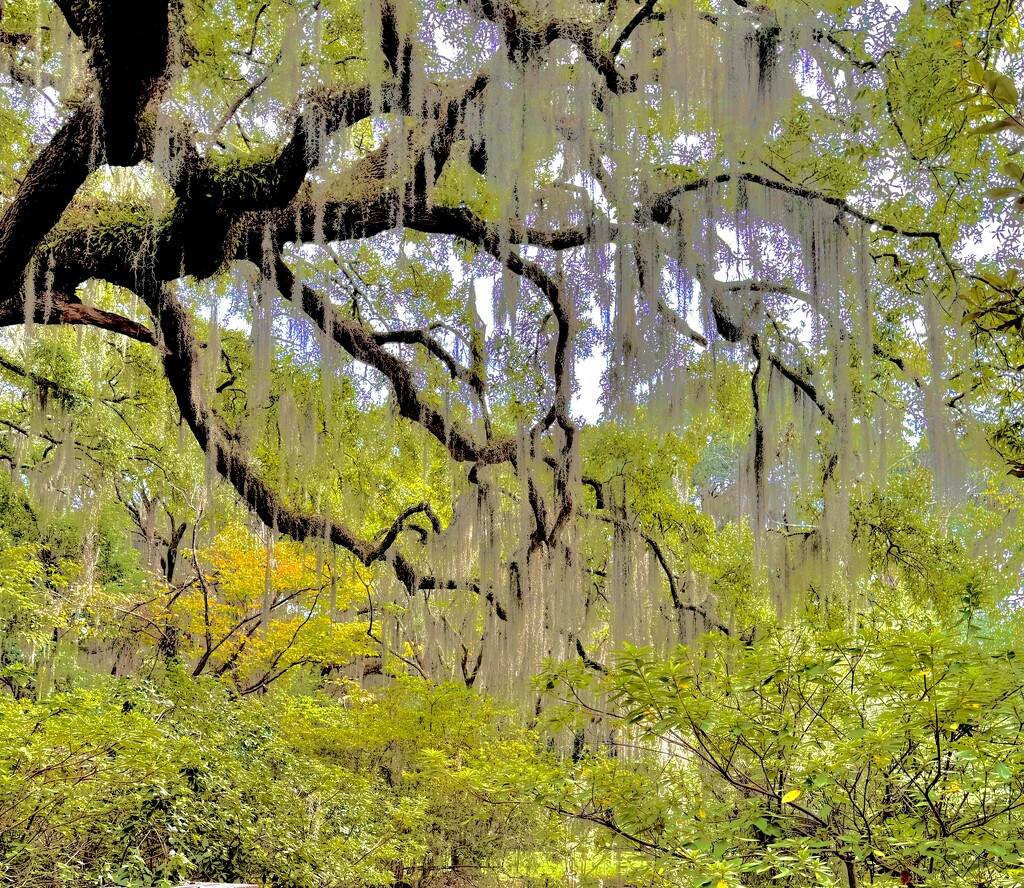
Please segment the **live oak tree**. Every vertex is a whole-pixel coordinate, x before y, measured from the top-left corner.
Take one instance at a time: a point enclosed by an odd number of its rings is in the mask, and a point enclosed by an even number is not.
[[[345,572],[371,569],[380,646],[425,674],[493,683],[550,655],[583,657],[607,638],[673,642],[709,628],[749,638],[774,607],[808,596],[824,608],[847,606],[914,567],[903,527],[884,503],[894,466],[918,463],[942,510],[970,500],[994,466],[985,438],[1012,433],[1016,405],[1004,396],[1017,371],[994,338],[974,341],[964,320],[987,185],[1012,142],[967,137],[969,129],[1016,113],[1019,21],[1008,3],[848,4],[653,2],[144,2],[17,0],[3,7],[0,319],[9,329],[4,339],[5,459],[41,514],[82,513],[95,526],[104,496],[166,584],[205,582],[202,565],[185,569],[182,555],[214,540],[225,485],[264,526],[269,554],[278,537],[307,545],[321,591]],[[996,537],[995,570],[1013,565],[998,504],[964,530],[976,547]],[[986,260],[1006,271],[1018,223],[1008,218]],[[595,400],[599,374],[602,422],[584,422],[585,398]],[[279,604],[268,565],[263,614]],[[197,659],[212,657],[208,618]]]
[[[623,874],[638,885],[1019,885],[1024,848],[1021,831],[1020,498],[1021,429],[1020,20],[1007,0],[908,3],[717,0],[365,0],[8,0],[0,4],[0,730],[0,881],[17,885],[136,884],[218,879],[296,886],[483,883],[493,868],[535,884],[571,879],[587,887]],[[487,688],[520,697],[516,712],[495,707]]]

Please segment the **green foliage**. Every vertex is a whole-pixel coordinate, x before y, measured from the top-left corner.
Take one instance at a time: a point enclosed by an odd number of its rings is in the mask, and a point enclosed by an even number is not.
[[[368,694],[349,699],[346,707],[330,699],[230,700],[218,686],[173,675],[161,686],[123,682],[57,695],[40,704],[0,697],[0,877],[5,885],[155,885],[187,880],[253,881],[283,887],[389,885],[402,869],[450,864],[456,857],[478,866],[493,858],[522,826],[490,820],[492,812],[474,812],[450,783],[476,760],[515,747],[516,736],[487,703],[464,689],[404,684],[377,698]],[[447,756],[446,783],[435,777],[438,756]]]
[[[547,787],[549,803],[587,822],[600,824],[619,847],[643,854],[632,862],[638,883],[836,885],[874,883],[961,886],[1019,884],[1024,841],[1018,809],[1024,798],[1024,757],[1020,743],[1024,671],[1016,652],[1021,620],[999,621],[983,634],[927,615],[897,616],[876,609],[857,631],[827,631],[803,620],[747,646],[716,635],[700,650],[681,649],[664,661],[641,649],[626,648],[597,688],[591,680],[588,692],[598,710],[613,704],[621,740],[632,752],[624,759],[611,759],[596,750],[575,769],[572,781],[556,780]],[[580,680],[564,674],[554,679],[555,693],[565,697]]]
[[[993,604],[998,599],[997,572],[981,560],[969,558],[962,534],[949,533],[943,522],[951,520],[935,505],[927,472],[920,469],[904,474],[894,473],[885,489],[872,491],[868,498],[854,503],[851,514],[855,541],[863,548],[873,575],[879,580],[872,586],[879,601],[892,600],[893,595],[912,601],[930,603],[944,613],[955,613]]]
[[[146,164],[95,170],[40,244],[72,265],[138,253],[138,272],[188,203],[242,205],[206,280],[163,281],[190,311],[202,371],[193,395],[286,508],[339,521],[371,546],[394,530],[402,545],[369,565],[312,536],[301,545],[254,520],[191,433],[164,375],[167,345],[123,340],[98,329],[27,329],[0,336],[0,885],[171,886],[187,879],[251,880],[279,888],[485,885],[786,886],[1020,886],[1024,869],[1024,675],[1020,661],[1021,496],[1001,474],[1024,476],[1024,286],[1017,211],[1023,207],[1020,21],[1007,3],[702,2],[677,26],[678,3],[548,4],[562,19],[535,34],[528,65],[491,55],[496,27],[455,4],[396,3],[398,37],[414,41],[416,69],[457,79],[380,95],[383,53],[364,33],[383,4],[341,0],[185,0],[176,4],[167,92],[140,121]],[[52,3],[0,0],[6,89],[0,92],[0,192],[5,213],[45,139],[84,98],[85,57]],[[527,656],[496,636],[498,598],[514,618],[524,586],[483,585],[489,554],[467,569],[497,512],[527,527],[521,540],[499,539],[500,557],[571,555],[587,584],[588,626],[546,626],[558,657],[514,708],[479,690],[474,658]],[[610,650],[611,579],[643,556],[651,567],[654,608],[714,629],[687,648]],[[253,275],[257,255],[271,247],[329,309],[409,374],[388,381],[316,330],[289,292],[270,297]],[[751,139],[718,126],[743,99],[737,64],[770,33],[781,58],[802,28],[807,34],[790,61],[791,89]],[[825,549],[824,497],[838,490],[856,564],[829,565],[849,583],[842,602],[786,574],[791,613],[775,606],[781,569],[765,552]],[[310,132],[298,196],[282,206],[282,139],[370,74],[375,112],[320,145]],[[600,388],[606,415],[583,422],[550,413],[561,311],[571,320],[570,362],[609,359]],[[486,492],[502,504],[442,555],[457,579],[410,591],[394,586],[394,550],[428,573],[437,535]],[[820,305],[824,215],[865,263],[863,298],[826,315]],[[955,442],[987,438],[1001,454],[973,453],[961,500],[943,500],[933,400]],[[755,472],[751,430],[782,390],[761,456],[773,501],[763,528],[741,519]],[[128,290],[95,279],[64,295],[148,329],[153,320]],[[172,193],[166,115],[203,161],[204,194]],[[387,228],[396,197],[395,228],[355,244],[292,230],[331,213]],[[449,112],[470,114],[442,139],[417,105],[484,73],[479,89]],[[562,549],[530,535],[564,470],[572,479]],[[451,459],[445,438],[457,426],[489,447],[504,436],[515,457],[495,466]],[[508,111],[494,95],[526,95],[547,128],[502,115],[489,146],[474,145],[472,121]],[[691,89],[663,95],[675,38],[696,36]],[[660,304],[697,284],[735,307],[734,338],[698,312],[694,293]],[[401,177],[424,141],[449,154],[421,195]],[[514,254],[564,286],[564,305],[499,265]],[[831,478],[837,411],[853,405],[851,459]],[[1000,247],[971,273],[967,248],[994,211]],[[430,233],[443,209],[480,227],[477,243]],[[577,226],[608,241],[549,251],[537,244]],[[636,236],[672,187],[670,222],[646,241]],[[540,22],[548,9],[511,0],[509,21]],[[535,625],[555,621],[554,598],[521,615]],[[778,59],[763,57],[755,70],[758,100]],[[439,436],[410,415],[424,408],[444,417]],[[446,632],[444,654],[428,664],[429,632]],[[412,387],[418,405],[397,416],[399,387]],[[867,439],[880,428],[889,462],[875,458]],[[927,321],[931,296],[950,319]],[[789,464],[796,445],[809,457],[803,470]],[[826,345],[849,347],[848,368]],[[767,349],[753,358],[755,327]]]
[[[473,791],[475,779],[496,767],[530,769],[537,751],[537,738],[519,726],[517,714],[497,707],[494,701],[462,685],[433,685],[420,679],[401,678],[379,695],[355,691],[346,709],[316,701],[291,701],[282,722],[284,735],[298,748],[312,751],[345,765],[355,773],[380,781],[398,796],[418,799],[422,820],[418,823],[422,874],[451,867],[485,868],[534,843],[539,811],[530,805],[509,809],[480,804]]]

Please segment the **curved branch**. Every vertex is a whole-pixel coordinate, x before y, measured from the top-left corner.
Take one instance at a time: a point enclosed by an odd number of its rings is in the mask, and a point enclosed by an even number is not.
[[[664,225],[671,219],[674,199],[684,193],[705,189],[714,184],[720,184],[731,181],[743,181],[809,200],[819,201],[835,208],[841,213],[873,226],[882,231],[911,239],[926,239],[934,242],[952,276],[956,278],[955,269],[943,245],[940,233],[935,231],[904,228],[885,221],[857,207],[843,198],[827,195],[815,190],[775,179],[753,172],[724,172],[714,176],[705,176],[668,189],[636,213],[635,221],[640,225],[649,220]]]
[[[487,409],[484,401],[485,389],[485,382],[480,376],[461,364],[433,337],[425,329],[416,328],[381,332],[372,334],[379,345],[394,344],[420,345],[437,358],[445,366],[453,380],[462,382],[470,388],[477,396],[483,409]]]
[[[481,444],[455,422],[447,418],[423,399],[416,386],[413,374],[408,366],[376,341],[374,333],[357,321],[346,318],[334,312],[327,299],[314,289],[299,282],[279,255],[274,263],[273,276],[266,275],[267,280],[274,282],[283,298],[293,302],[295,293],[299,296],[299,308],[327,335],[353,357],[382,373],[391,385],[400,415],[419,424],[446,448],[455,460],[483,465],[511,461],[515,453],[514,440],[507,439]]]
[[[768,356],[771,365],[777,369],[781,374],[808,397],[821,414],[829,423],[834,425],[834,417],[831,411],[821,399],[814,384],[800,374],[788,367],[779,356],[770,352]]]
[[[372,560],[379,560],[391,549],[405,525],[406,521],[414,515],[423,514],[427,517],[435,534],[440,533],[442,528],[438,516],[429,502],[423,502],[406,508],[390,526],[377,534],[374,539],[376,544]]]

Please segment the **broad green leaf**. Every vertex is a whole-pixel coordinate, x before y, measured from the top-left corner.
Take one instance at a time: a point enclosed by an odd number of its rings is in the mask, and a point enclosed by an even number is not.
[[[1024,171],[1019,164],[1011,161],[1003,164],[1001,169],[1004,174],[1018,182],[1024,181]]]

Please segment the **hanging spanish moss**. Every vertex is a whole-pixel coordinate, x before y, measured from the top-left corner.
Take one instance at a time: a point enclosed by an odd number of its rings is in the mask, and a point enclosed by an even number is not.
[[[176,424],[175,466],[131,470],[164,493],[133,509],[147,565],[169,585],[187,542],[212,548],[237,507],[264,526],[265,579],[247,620],[267,636],[277,616],[325,617],[335,633],[356,577],[369,584],[364,617],[383,677],[405,670],[505,690],[527,702],[538,663],[579,658],[592,665],[629,643],[665,649],[770,610],[781,617],[809,607],[856,620],[862,589],[884,574],[857,536],[857,510],[917,465],[928,468],[937,509],[965,500],[975,467],[963,410],[972,389],[952,371],[974,359],[957,332],[964,318],[945,233],[903,224],[866,197],[884,176],[847,161],[880,140],[865,122],[884,74],[868,48],[846,43],[807,5],[679,1],[640,4],[363,0],[345,22],[321,3],[270,8],[227,51],[211,46],[189,4],[138,37],[139,57],[125,62],[106,53],[100,26],[43,13],[9,60],[11,111],[41,144],[63,138],[68,160],[56,165],[41,148],[16,173],[32,186],[32,167],[49,162],[67,200],[35,226],[31,248],[3,268],[17,334],[3,334],[4,369],[25,392],[9,420],[11,482],[26,487],[43,523],[84,507],[97,476],[88,454],[106,448],[89,415],[140,403]],[[282,606],[273,566],[284,542],[307,546],[318,592]],[[121,343],[117,367],[74,367],[74,357],[108,339],[70,339],[59,326],[96,326]],[[906,202],[922,188],[921,165],[884,182]],[[229,72],[230,97],[201,89],[203,65]],[[161,392],[137,384],[143,364],[168,383]],[[37,193],[3,204],[13,226]],[[844,117],[859,125],[841,145],[833,124]],[[708,566],[723,549],[731,562],[718,575]],[[95,528],[79,541],[95,563]],[[152,456],[135,440],[131,459]]]

